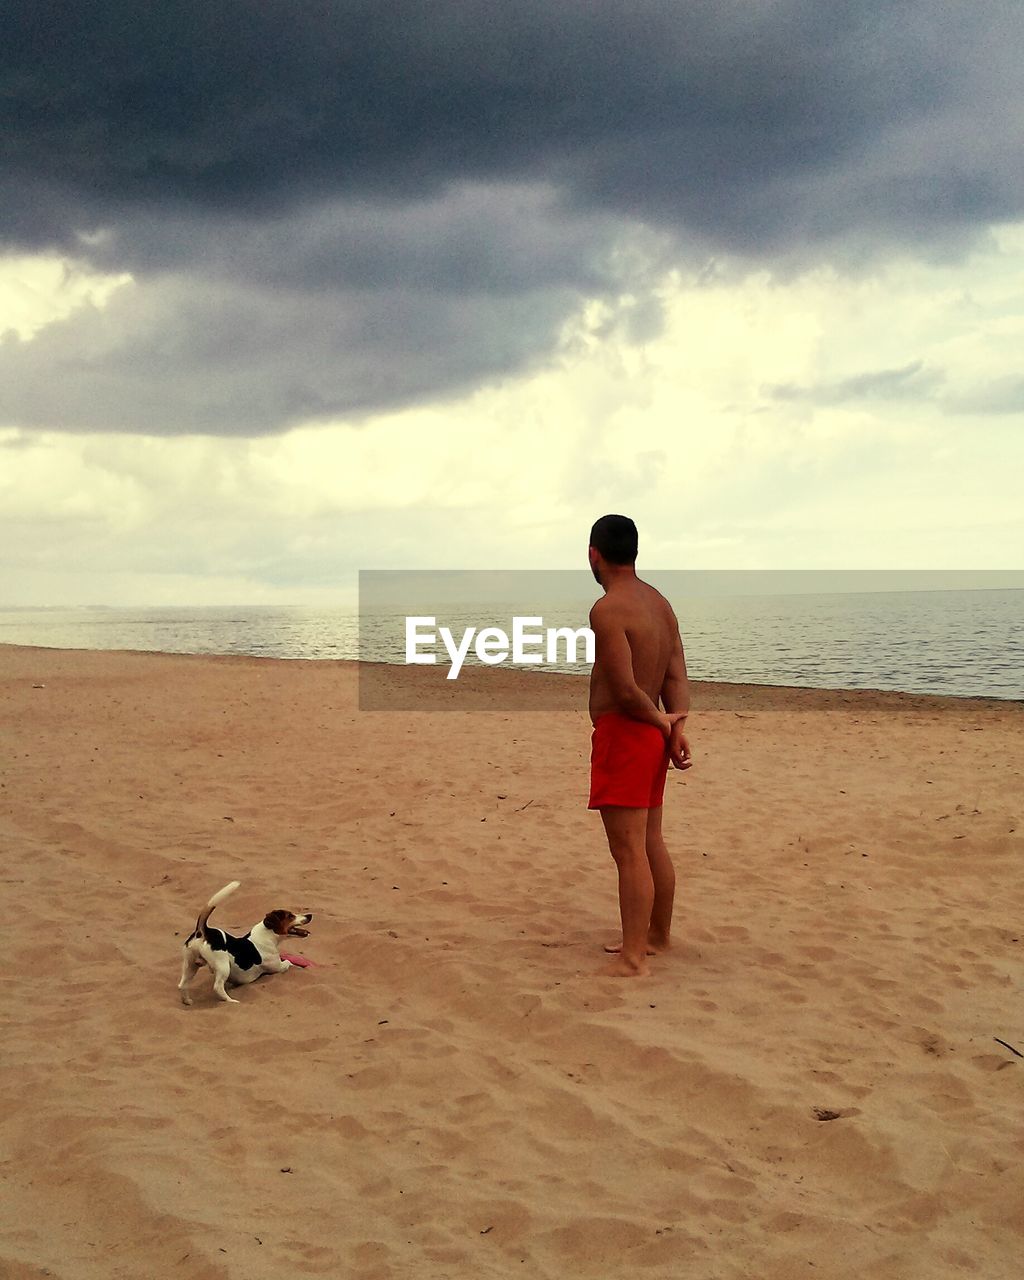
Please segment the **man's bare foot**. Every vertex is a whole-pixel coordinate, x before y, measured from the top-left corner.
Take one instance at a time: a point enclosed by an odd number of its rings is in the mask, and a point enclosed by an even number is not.
[[[648,937],[647,950],[646,954],[650,956],[659,954],[669,949],[671,945],[670,939],[665,939]],[[603,950],[608,954],[617,955],[621,953],[621,941],[605,944]]]
[[[602,967],[598,972],[598,976],[619,977],[639,977],[650,976],[650,970],[645,960],[637,963],[623,959],[620,955],[611,963]]]

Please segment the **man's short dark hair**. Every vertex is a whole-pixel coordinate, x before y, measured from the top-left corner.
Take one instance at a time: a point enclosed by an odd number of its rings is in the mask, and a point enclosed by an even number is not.
[[[630,565],[635,563],[638,551],[638,534],[635,524],[630,518],[615,514],[609,514],[598,519],[593,526],[590,535],[590,544],[611,564]]]

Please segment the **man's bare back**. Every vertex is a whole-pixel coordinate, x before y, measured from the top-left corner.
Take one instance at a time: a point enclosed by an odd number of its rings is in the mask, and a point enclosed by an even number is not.
[[[595,660],[591,675],[589,711],[592,722],[608,712],[631,713],[623,704],[623,638],[627,646],[632,679],[656,708],[661,700],[667,677],[683,658],[677,622],[671,606],[657,590],[635,576],[610,583],[605,596],[592,607],[590,621],[596,637]]]

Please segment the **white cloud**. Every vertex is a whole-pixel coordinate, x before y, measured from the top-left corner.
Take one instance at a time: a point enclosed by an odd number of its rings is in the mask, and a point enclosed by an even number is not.
[[[8,341],[14,338],[27,340],[51,323],[63,319],[86,305],[102,308],[116,290],[130,283],[132,279],[129,273],[103,274],[91,271],[67,259],[49,257],[13,256],[0,261],[0,337]]]

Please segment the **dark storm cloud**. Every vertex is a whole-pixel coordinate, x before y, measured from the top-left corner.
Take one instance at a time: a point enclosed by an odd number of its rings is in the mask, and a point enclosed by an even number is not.
[[[828,232],[814,220],[823,213],[857,226],[865,208],[870,223],[894,230],[997,216],[1019,206],[1021,176],[995,167],[1003,132],[1007,157],[1021,138],[1018,56],[1024,25],[1017,0],[894,0],[850,0],[836,7],[813,0],[720,0],[714,5],[671,0],[508,0],[438,0],[344,0],[171,0],[150,7],[110,0],[72,5],[24,0],[6,7],[3,48],[7,233],[23,244],[74,243],[74,233],[153,206],[259,212],[328,194],[417,198],[457,179],[549,179],[576,201],[714,233],[722,242],[750,246]],[[866,178],[857,201],[841,206],[844,172]]]
[[[150,289],[123,288],[102,310],[84,308],[25,343],[9,337],[0,342],[0,367],[7,384],[0,397],[15,406],[20,425],[72,430],[261,435],[307,421],[403,405],[445,389],[453,391],[525,365],[551,346],[568,305],[556,289],[495,300],[484,294],[458,300],[404,290],[271,293],[238,285],[171,277]],[[65,397],[68,381],[73,386],[74,404]]]
[[[205,277],[316,291],[404,288],[453,295],[518,295],[540,288],[575,288],[601,293],[623,280],[614,258],[626,224],[604,213],[568,213],[545,188],[458,185],[421,199],[398,201],[339,199],[311,203],[260,218],[232,210],[198,219],[189,211],[134,213],[88,249],[93,265],[142,274],[197,271]],[[664,237],[644,236],[647,255],[667,258]]]
[[[84,427],[102,419],[158,431],[271,429],[318,403],[331,414],[442,392],[540,356],[581,297],[639,288],[629,271],[651,271],[668,253],[737,254],[769,263],[860,257],[907,244],[931,252],[964,242],[991,221],[1016,216],[1024,203],[1018,51],[1024,23],[1016,0],[894,0],[824,5],[818,0],[621,1],[365,0],[191,0],[141,6],[110,0],[72,5],[23,0],[6,7],[0,39],[0,101],[3,105],[0,235],[9,250],[53,250],[136,275],[138,299],[106,321],[97,313],[50,327],[48,391],[36,357],[9,341],[0,351],[0,415],[9,420]],[[409,377],[397,364],[412,348],[424,357]],[[146,403],[146,389],[167,394],[159,414]],[[171,336],[161,345],[155,325],[162,314]],[[290,362],[287,387],[270,375]],[[247,406],[219,418],[226,400]],[[136,336],[132,308],[145,314]]]

